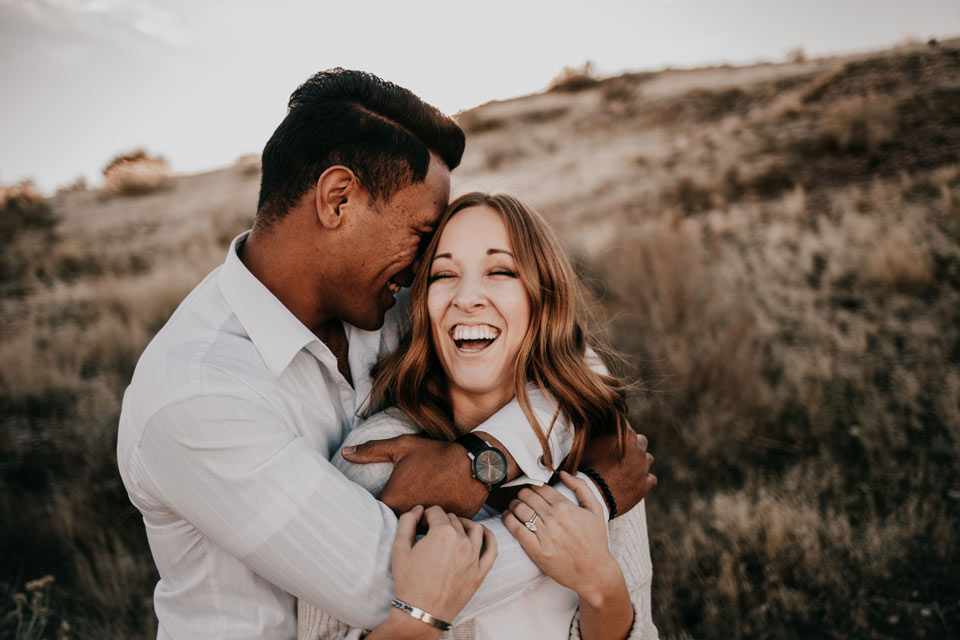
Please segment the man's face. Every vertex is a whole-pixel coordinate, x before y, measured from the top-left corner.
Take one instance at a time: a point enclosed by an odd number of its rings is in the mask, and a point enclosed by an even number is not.
[[[431,153],[431,161],[424,181],[406,186],[400,190],[386,203],[379,203],[377,211],[368,203],[355,203],[349,238],[344,238],[349,248],[341,300],[337,304],[340,310],[340,318],[361,329],[372,330],[382,327],[385,312],[395,304],[395,296],[402,286],[408,286],[412,280],[412,265],[418,258],[448,202],[450,187],[450,173],[445,164],[436,156]]]

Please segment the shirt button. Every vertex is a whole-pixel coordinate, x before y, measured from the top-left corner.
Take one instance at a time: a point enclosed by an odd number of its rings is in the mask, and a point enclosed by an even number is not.
[[[546,469],[546,465],[545,463],[544,456],[541,454],[538,458],[537,462],[540,467]]]

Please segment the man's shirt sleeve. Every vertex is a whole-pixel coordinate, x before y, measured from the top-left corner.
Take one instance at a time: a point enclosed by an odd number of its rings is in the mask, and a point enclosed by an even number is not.
[[[396,530],[396,515],[362,488],[346,479],[333,465],[309,445],[273,410],[248,398],[231,395],[205,395],[186,399],[163,407],[150,418],[136,450],[131,476],[145,500],[171,510],[259,575],[288,592],[314,604],[352,625],[371,629],[385,619],[394,590],[390,569],[391,549]],[[511,599],[544,577],[497,518],[483,522],[497,537],[499,556],[486,580],[463,614],[471,616]]]

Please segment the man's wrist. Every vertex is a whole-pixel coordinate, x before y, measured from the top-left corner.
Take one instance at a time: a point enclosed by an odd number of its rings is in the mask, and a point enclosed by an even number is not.
[[[511,454],[496,437],[482,431],[474,431],[470,433],[484,440],[489,445],[499,450],[505,457],[507,464],[507,473],[506,480],[509,481],[519,477],[521,470]]]
[[[386,620],[376,631],[382,633],[384,638],[403,640],[433,640],[441,637],[443,631],[426,623],[416,619],[396,608],[392,608]]]

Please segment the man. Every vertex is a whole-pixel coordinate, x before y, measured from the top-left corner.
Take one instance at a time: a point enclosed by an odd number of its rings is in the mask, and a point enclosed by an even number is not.
[[[490,486],[473,477],[471,460],[462,445],[410,437],[372,444],[354,456],[355,461],[394,460],[395,472],[380,502],[342,476],[328,460],[357,420],[370,385],[369,366],[397,345],[398,319],[391,309],[401,288],[410,283],[414,262],[449,199],[449,172],[459,164],[465,140],[456,124],[406,90],[364,73],[336,69],[313,76],[291,96],[288,114],[264,148],[261,190],[254,229],[234,240],[226,260],[189,295],[144,352],[124,399],[118,439],[119,468],[132,502],[141,510],[160,577],[154,597],[162,638],[262,638],[295,636],[294,596],[306,599],[352,625],[372,628],[385,618],[391,602],[390,551],[397,525],[394,511],[417,503],[403,488],[412,486],[449,510],[473,514],[486,499]],[[533,482],[544,482],[550,473],[538,463],[539,445],[514,403],[479,428],[475,434],[506,456],[509,478],[525,473]],[[508,599],[542,576],[499,522],[485,522],[497,536],[501,556],[463,615],[467,617]],[[619,466],[600,446],[595,464],[610,482],[622,511],[637,503],[653,484],[644,451],[635,451]],[[539,397],[537,410],[551,419],[551,405]],[[563,429],[557,429],[550,446],[560,449]]]

